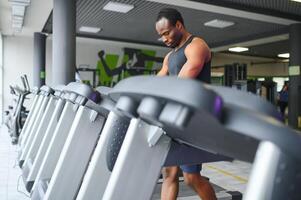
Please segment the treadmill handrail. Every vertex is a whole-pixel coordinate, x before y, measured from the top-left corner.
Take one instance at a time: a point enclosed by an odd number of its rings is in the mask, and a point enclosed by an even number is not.
[[[201,108],[204,110],[217,116],[219,115],[221,106],[223,104],[222,100],[214,91],[206,89],[204,85],[200,82],[194,81],[189,80],[191,79],[181,79],[179,82],[179,78],[175,77],[144,76],[135,76],[123,80],[116,84],[114,88],[108,93],[109,97],[116,101],[121,96],[129,96],[135,99],[141,99],[147,96],[150,97],[154,97],[159,100],[163,103],[167,101],[180,102],[178,103],[184,104],[188,107],[197,109]]]

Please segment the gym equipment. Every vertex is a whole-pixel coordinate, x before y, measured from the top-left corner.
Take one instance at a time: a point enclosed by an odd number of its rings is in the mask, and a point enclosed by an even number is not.
[[[61,110],[62,106],[62,102],[58,102],[63,98],[64,94],[63,92],[64,86],[58,86],[52,89],[54,89],[54,95],[51,95],[48,103],[36,133],[32,141],[30,141],[30,147],[27,152],[24,150],[21,157],[25,158],[24,161],[22,172],[22,177],[24,182],[27,189],[31,189],[29,186],[29,182],[33,179],[28,179],[28,176],[30,172],[34,162],[39,149],[41,146],[43,139],[47,133],[51,135],[53,132],[58,118],[54,118],[53,116],[57,117],[58,115],[58,110],[62,111]]]
[[[72,83],[68,84],[63,90],[68,96],[60,117],[56,127],[53,133],[50,137],[51,138],[48,144],[45,143],[44,146],[47,145],[47,150],[45,154],[39,170],[36,176],[36,178],[32,187],[33,192],[32,194],[32,198],[38,198],[41,194],[41,187],[46,190],[45,186],[47,186],[53,174],[56,165],[58,161],[68,135],[71,128],[76,115],[79,111],[79,108],[81,108],[89,102],[88,100],[99,101],[97,94],[92,89],[92,88],[84,84],[78,83]]]
[[[102,94],[102,99],[99,106],[91,101],[88,101],[85,105],[80,107],[78,112],[72,125],[61,154],[49,183],[48,188],[43,199],[73,199],[75,196],[81,183],[83,177],[100,134],[109,112],[112,107],[112,102],[106,99],[102,89],[106,90],[107,88],[100,87],[96,90]],[[68,184],[68,187],[63,187]]]
[[[86,172],[81,186],[78,192],[77,199],[101,199],[102,194],[105,189],[111,173],[109,169],[106,165],[107,155],[107,146],[111,146],[108,144],[112,144],[112,151],[114,147],[113,143],[121,144],[124,137],[129,126],[131,119],[136,116],[136,112],[137,104],[135,104],[135,101],[131,100],[126,97],[124,97],[117,102],[115,107],[109,114],[96,146],[88,168]],[[120,110],[127,110],[126,115]],[[109,162],[115,160],[109,158]],[[120,149],[116,149],[114,152],[118,151]]]
[[[20,133],[23,127],[24,122],[23,122],[26,118],[27,114],[25,113],[27,112],[23,104],[26,98],[30,93],[30,89],[26,75],[22,75],[21,78],[23,86],[23,90],[16,85],[15,87],[11,86],[10,85],[11,92],[12,94],[17,96],[17,100],[13,100],[16,102],[14,107],[13,105],[11,111],[12,112],[7,112],[6,123],[9,132],[11,137],[12,137],[12,144],[17,144]]]
[[[264,108],[261,112],[246,104],[242,106],[234,103],[238,101],[240,102],[245,99],[237,99],[228,94],[229,100],[223,101],[228,95],[220,95],[223,91],[219,87],[219,93],[215,92],[206,85],[192,80],[183,80],[172,77],[134,77],[120,82],[108,95],[117,101],[122,96],[132,97],[141,102],[137,110],[140,118],[132,120],[119,154],[104,194],[102,199],[150,199],[160,170],[163,165],[172,140],[198,148],[204,149],[247,161],[252,162],[255,156],[254,165],[244,199],[300,199],[300,193],[296,192],[300,186],[300,149],[300,136],[294,131],[285,126],[277,119],[278,115],[267,115]],[[263,107],[268,103],[258,99],[254,104],[259,104],[258,108]],[[137,182],[141,183],[137,191]],[[202,132],[199,130],[207,130]]]
[[[42,121],[43,115],[45,113],[46,107],[51,98],[52,100],[54,91],[53,89],[47,86],[43,86],[40,88],[39,99],[40,101],[40,105],[35,114],[35,118],[32,122],[31,126],[26,128],[28,130],[25,134],[21,141],[20,146],[18,158],[19,162],[19,166],[22,168],[25,158],[33,140],[37,133],[39,126]]]
[[[35,124],[38,124],[38,116],[43,110],[43,108],[41,112],[41,108],[46,106],[47,104],[48,96],[53,93],[53,90],[49,87],[45,85],[40,88],[39,89],[38,95],[36,95],[36,102],[34,102],[35,104],[32,110],[31,109],[29,113],[30,117],[26,120],[29,123],[25,122],[26,127],[22,130],[22,131],[20,135],[18,143],[21,150],[22,149],[23,149],[31,133],[34,128]]]
[[[231,87],[234,85],[238,86],[239,85],[247,81],[247,65],[245,64],[234,63],[232,64],[228,64],[224,66],[225,74],[225,85]]]
[[[123,96],[117,101],[116,108],[113,112],[110,113],[107,121],[99,140],[86,173],[81,187],[78,193],[77,199],[101,199],[108,180],[110,176],[110,170],[112,170],[125,134],[125,133],[114,133],[114,124],[118,119],[125,124],[130,119],[126,120],[126,116],[134,116],[136,106],[137,108],[137,103],[132,99]],[[220,160],[225,160],[230,159],[219,155],[211,154],[205,151],[187,147],[186,145],[182,145],[172,141],[171,146],[163,166],[166,166],[184,164],[197,164],[205,162],[210,162]],[[262,104],[257,104],[256,101],[261,99],[256,96],[239,91],[224,87],[220,87],[205,85],[209,88],[218,92],[224,92],[223,98],[230,102],[234,99],[247,99],[244,101],[238,101],[234,104],[244,107],[263,112],[267,115],[270,115],[277,119],[281,118],[280,114],[275,110],[273,106],[264,101]],[[154,109],[151,106],[149,112],[153,112],[155,113],[160,111],[160,109]],[[155,123],[150,117],[146,120]],[[144,93],[142,88],[140,91],[143,95],[149,91]],[[162,94],[167,93],[169,89],[166,89]],[[104,167],[104,163],[107,163],[108,167]],[[128,107],[132,108],[130,113]],[[139,81],[146,81],[144,80],[136,80]],[[151,82],[146,83],[151,85]],[[154,92],[157,89],[153,88]],[[117,90],[115,87],[113,91]],[[170,83],[166,83],[167,86]],[[120,117],[124,116],[123,119]],[[141,125],[142,128],[145,127]]]

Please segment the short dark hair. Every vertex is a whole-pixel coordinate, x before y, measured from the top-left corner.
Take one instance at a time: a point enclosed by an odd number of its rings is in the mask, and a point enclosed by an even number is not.
[[[180,21],[183,25],[184,27],[184,21],[181,14],[178,10],[171,8],[164,8],[160,10],[158,14],[156,22],[157,22],[161,19],[164,18],[168,19],[170,23],[174,26],[175,26],[177,21]]]

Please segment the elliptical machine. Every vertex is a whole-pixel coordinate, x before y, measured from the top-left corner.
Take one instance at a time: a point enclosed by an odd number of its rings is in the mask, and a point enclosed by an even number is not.
[[[29,94],[31,94],[29,85],[28,80],[26,75],[21,76],[23,87],[24,88],[20,88],[18,85],[14,86],[10,86],[11,92],[11,94],[15,95],[18,97],[12,101],[15,101],[15,105],[9,107],[10,110],[5,112],[6,114],[6,118],[5,123],[8,128],[9,133],[12,139],[12,144],[17,144],[19,136],[25,121],[28,114],[28,112],[24,106],[24,102],[26,98]]]

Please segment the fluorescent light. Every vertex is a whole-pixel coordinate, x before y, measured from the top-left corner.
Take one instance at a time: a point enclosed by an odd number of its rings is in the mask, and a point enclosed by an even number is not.
[[[290,0],[293,1],[301,3],[301,0]]]
[[[97,33],[101,31],[101,28],[95,27],[81,26],[79,29],[80,32],[86,32],[93,33]]]
[[[126,13],[133,9],[134,7],[134,5],[126,4],[117,2],[113,2],[111,1],[107,3],[103,8],[104,10],[113,11],[117,12]]]
[[[25,12],[25,6],[16,5],[12,5],[12,15],[17,16],[24,16]]]
[[[12,5],[16,5],[27,6],[30,4],[30,0],[9,0],[9,1]]]
[[[234,22],[221,20],[217,19],[216,19],[209,21],[203,24],[206,26],[218,28],[224,28],[234,25]]]
[[[231,47],[233,48],[229,48],[228,50],[234,52],[242,52],[247,51],[250,49],[243,47]]]
[[[290,56],[290,54],[288,53],[281,53],[283,54],[278,54],[278,57],[283,58],[289,58]]]

